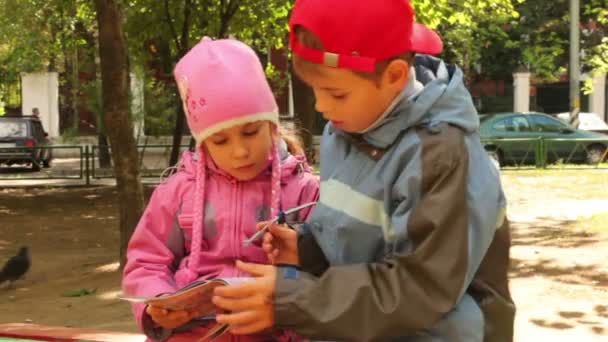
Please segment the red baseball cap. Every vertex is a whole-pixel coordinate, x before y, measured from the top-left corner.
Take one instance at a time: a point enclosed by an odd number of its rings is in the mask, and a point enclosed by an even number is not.
[[[358,71],[373,72],[377,63],[407,52],[437,55],[443,50],[443,43],[438,34],[425,26],[415,22],[414,10],[408,0],[297,0],[292,11],[290,22],[290,43],[292,51],[300,57],[315,63]],[[322,51],[304,46],[297,39],[295,32],[296,26],[300,26],[314,34],[321,42],[326,51]]]

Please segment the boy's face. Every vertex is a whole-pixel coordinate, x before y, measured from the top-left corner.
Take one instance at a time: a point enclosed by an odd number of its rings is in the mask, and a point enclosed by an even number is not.
[[[267,121],[259,121],[235,126],[225,129],[220,132],[213,135],[203,141],[204,146],[211,157],[218,167],[237,179],[243,181],[251,180],[259,175],[268,166],[268,162],[272,147],[273,141],[272,124]]]
[[[394,82],[388,74],[389,70],[385,71],[378,81],[365,78],[349,70],[329,67],[322,65],[316,65],[298,70],[298,76],[313,89],[316,101],[316,110],[322,113],[325,119],[331,121],[333,125],[349,133],[355,133],[362,132],[373,124],[383,113],[403,88],[403,82]]]

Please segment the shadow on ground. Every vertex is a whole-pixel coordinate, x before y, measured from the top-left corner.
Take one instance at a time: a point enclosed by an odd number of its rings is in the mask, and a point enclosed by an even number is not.
[[[540,327],[559,330],[567,330],[582,325],[588,328],[589,330],[598,335],[603,335],[608,332],[608,328],[600,320],[608,318],[608,305],[597,305],[593,308],[593,312],[561,311],[558,312],[559,320],[535,319],[529,320],[534,324]]]
[[[577,264],[577,259],[570,262],[564,262],[564,258],[559,259],[555,253],[559,254],[562,248],[566,251],[575,248],[587,248],[591,254],[595,246],[605,238],[597,232],[591,232],[580,229],[580,224],[577,220],[558,219],[543,217],[531,222],[512,222],[512,245],[518,247],[533,247],[534,257],[511,257],[511,279],[541,277],[556,282],[559,287],[580,286],[586,286],[594,288],[608,288],[608,276],[603,265],[596,263],[584,265]],[[589,298],[589,302],[596,300],[601,304],[594,305],[592,311],[585,312],[579,311],[563,311],[558,307],[552,317],[530,318],[530,323],[543,328],[558,330],[568,330],[583,326],[595,334],[603,336],[608,333],[606,322],[608,318],[608,306],[598,298]],[[542,297],[538,301],[542,303]]]
[[[601,241],[597,233],[582,230],[577,227],[579,221],[573,220],[561,219],[557,219],[546,217],[540,217],[534,223],[524,223],[512,222],[512,246],[526,245],[530,245],[548,247],[557,247],[568,248],[583,247]]]

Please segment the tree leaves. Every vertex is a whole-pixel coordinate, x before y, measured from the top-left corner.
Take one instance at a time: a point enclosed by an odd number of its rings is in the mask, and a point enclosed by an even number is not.
[[[509,0],[490,1],[486,0],[417,0],[413,2],[417,15],[417,20],[435,29],[441,34],[444,41],[445,49],[443,56],[448,62],[457,64],[463,67],[467,75],[471,75],[475,66],[485,63],[485,54],[489,48],[500,48],[513,45],[505,31],[509,24],[518,18],[518,12],[514,9],[513,1]]]
[[[531,69],[540,79],[555,80],[568,62],[568,0],[412,0],[418,20],[437,30],[443,37],[446,48],[443,57],[464,67],[468,75],[478,69],[487,77],[504,77],[521,65]],[[165,72],[169,72],[180,56],[204,36],[219,37],[233,36],[253,46],[264,56],[273,49],[285,47],[288,17],[293,5],[293,0],[132,0],[125,3],[125,20],[131,64],[146,65],[150,57],[146,47],[147,42],[156,41],[166,45],[169,59],[164,61]],[[4,38],[0,44],[0,76],[3,81],[18,80],[19,73],[61,67],[60,61],[77,46],[83,48],[87,43],[74,32],[79,24],[91,33],[96,32],[95,13],[89,0],[0,0],[0,36]],[[582,33],[583,65],[594,71],[608,71],[608,48],[606,40],[608,25],[608,0],[590,0],[582,2]],[[269,66],[268,70],[271,74],[276,70]]]
[[[72,51],[75,46],[81,46],[86,43],[74,34],[76,24],[80,22],[87,28],[94,27],[94,12],[86,0],[0,0],[0,7],[4,10],[0,20],[0,36],[7,38],[0,44],[0,73],[4,79],[17,80],[21,72],[31,72],[56,68],[57,61],[62,59],[65,51]]]

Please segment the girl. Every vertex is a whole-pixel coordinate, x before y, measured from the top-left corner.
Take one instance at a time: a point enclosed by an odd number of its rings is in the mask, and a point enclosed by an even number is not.
[[[245,246],[242,242],[255,233],[257,222],[275,216],[279,210],[291,208],[318,199],[318,179],[312,175],[303,155],[293,153],[301,151],[291,139],[282,139],[279,124],[277,106],[259,60],[253,50],[244,44],[234,40],[213,40],[206,37],[178,62],[174,72],[191,132],[196,141],[196,151],[183,154],[178,172],[155,190],[129,244],[122,288],[126,294],[137,296],[156,296],[175,291],[195,281],[219,277],[235,277],[246,276],[235,267],[235,261],[242,259],[258,263],[269,263],[266,255],[258,245]],[[133,304],[133,311],[141,329],[151,340],[197,341],[209,330],[196,322],[197,312],[178,311],[170,312],[151,306]],[[285,332],[269,332],[245,338],[252,341],[287,340],[296,336]],[[295,219],[304,221],[310,210],[302,210]],[[235,336],[226,333],[219,339],[234,340]]]

